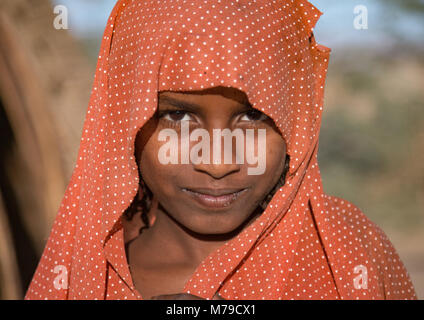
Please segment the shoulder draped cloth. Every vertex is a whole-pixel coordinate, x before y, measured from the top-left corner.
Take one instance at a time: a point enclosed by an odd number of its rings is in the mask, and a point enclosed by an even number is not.
[[[84,125],[77,162],[41,259],[26,295],[25,299],[142,299],[132,281],[125,253],[122,215],[136,195],[139,184],[138,170],[134,155],[134,143],[137,132],[156,111],[159,91],[166,90],[182,91],[199,90],[216,86],[234,87],[244,91],[253,107],[262,111],[273,119],[287,143],[290,166],[285,185],[277,191],[262,215],[237,236],[209,255],[197,268],[185,285],[184,291],[210,300],[217,292],[226,299],[416,299],[415,292],[406,270],[386,235],[356,207],[346,200],[324,194],[317,158],[318,142],[322,113],[324,87],[330,49],[316,43],[312,30],[322,13],[306,0],[209,1],[179,0],[144,1],[119,0],[111,13],[102,41],[94,83]]]

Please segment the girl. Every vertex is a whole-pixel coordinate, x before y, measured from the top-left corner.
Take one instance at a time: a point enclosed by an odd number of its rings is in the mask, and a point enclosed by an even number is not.
[[[324,194],[317,160],[318,141],[322,111],[324,83],[330,50],[316,43],[312,31],[321,13],[306,0],[246,1],[148,1],[120,0],[113,10],[102,42],[95,81],[84,127],[78,161],[42,257],[26,296],[32,299],[416,299],[415,292],[404,266],[386,235],[350,202]],[[261,164],[264,170],[252,175],[252,168]]]

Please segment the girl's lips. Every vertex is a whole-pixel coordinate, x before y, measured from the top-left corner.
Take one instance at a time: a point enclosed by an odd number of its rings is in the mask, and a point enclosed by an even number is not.
[[[243,194],[248,190],[246,189],[240,189],[236,191],[232,191],[211,189],[201,189],[203,190],[195,189],[196,190],[183,188],[182,190],[190,196],[200,204],[207,207],[212,208],[224,208],[229,206],[233,203]]]

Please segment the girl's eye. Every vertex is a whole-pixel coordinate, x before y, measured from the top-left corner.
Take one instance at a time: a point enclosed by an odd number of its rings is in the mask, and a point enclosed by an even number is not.
[[[193,119],[187,112],[180,110],[176,110],[174,111],[167,111],[163,113],[162,112],[162,117],[167,120],[169,121],[176,122],[185,121],[189,121]]]
[[[267,119],[268,117],[268,116],[261,112],[257,110],[249,110],[239,119],[242,121],[262,121]]]

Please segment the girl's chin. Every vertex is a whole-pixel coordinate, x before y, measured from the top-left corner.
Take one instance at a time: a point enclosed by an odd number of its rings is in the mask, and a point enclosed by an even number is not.
[[[215,213],[199,213],[192,215],[193,218],[186,222],[184,218],[182,219],[174,218],[184,227],[192,232],[196,233],[200,235],[216,235],[223,235],[230,234],[244,225],[248,217],[239,219],[230,220],[228,215],[221,213],[223,212],[218,213],[214,212]]]

